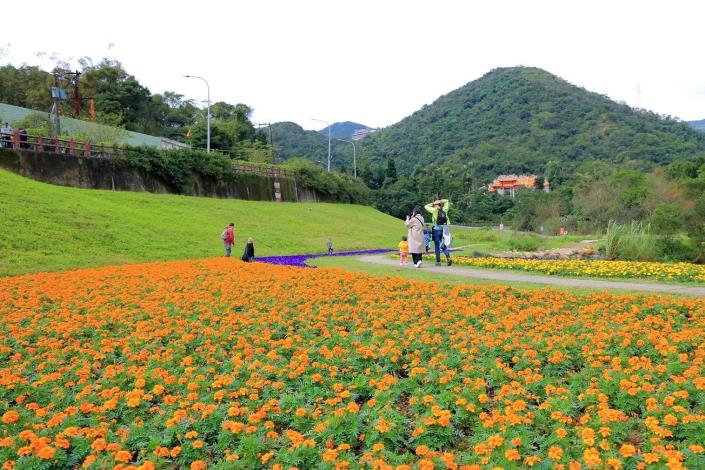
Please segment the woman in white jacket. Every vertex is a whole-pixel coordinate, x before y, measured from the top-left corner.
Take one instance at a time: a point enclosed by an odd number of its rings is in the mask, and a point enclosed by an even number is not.
[[[411,215],[407,215],[405,224],[408,230],[408,237],[409,251],[412,256],[412,261],[416,268],[420,268],[422,263],[422,255],[425,249],[424,242],[424,220],[421,214],[421,209],[417,207],[418,208],[414,208]]]

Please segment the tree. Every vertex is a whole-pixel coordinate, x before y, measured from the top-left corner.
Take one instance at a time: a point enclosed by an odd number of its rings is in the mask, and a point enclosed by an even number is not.
[[[396,181],[398,177],[395,162],[393,158],[389,158],[387,161],[387,166],[385,174],[385,181],[388,180],[392,183]]]
[[[110,115],[121,115],[121,122],[127,129],[144,132],[149,126],[148,120],[151,94],[148,89],[140,84],[135,77],[127,73],[118,61],[105,59],[97,65],[92,65],[83,70],[80,81],[84,96],[90,96],[94,98],[96,111]]]
[[[657,206],[654,210],[649,220],[652,230],[657,234],[663,236],[671,236],[681,229],[684,221],[683,215],[678,207],[674,204],[669,204],[665,203]]]
[[[360,177],[365,184],[371,189],[378,189],[377,183],[369,161],[364,163],[360,172]]]

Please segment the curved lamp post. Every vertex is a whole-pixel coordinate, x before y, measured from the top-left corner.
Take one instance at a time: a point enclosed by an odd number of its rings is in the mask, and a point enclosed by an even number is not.
[[[328,156],[327,171],[330,172],[331,168],[331,124],[326,121],[319,119],[311,118],[311,120],[321,122],[327,125],[328,127]]]
[[[210,98],[210,89],[208,81],[204,78],[199,76],[187,75],[182,76],[188,78],[194,78],[199,79],[205,82],[207,86],[207,152],[210,153],[210,145],[211,127]]]
[[[353,153],[354,173],[354,177],[357,178],[356,163],[356,146],[354,142],[355,141],[337,138],[336,139],[336,140],[349,143],[353,146]]]

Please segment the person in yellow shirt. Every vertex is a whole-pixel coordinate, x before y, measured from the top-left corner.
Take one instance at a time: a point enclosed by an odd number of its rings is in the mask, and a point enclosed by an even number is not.
[[[398,245],[399,249],[400,261],[400,265],[404,265],[404,266],[408,265],[409,245],[407,240],[407,236],[402,236],[401,241]]]
[[[450,223],[448,213],[450,207],[450,203],[448,199],[438,199],[425,206],[426,211],[432,215],[432,220],[433,224],[432,231],[432,237],[435,249],[436,266],[441,266],[441,250],[445,254],[447,266],[451,266],[452,262],[450,252],[445,240],[450,238],[450,234],[449,227]]]

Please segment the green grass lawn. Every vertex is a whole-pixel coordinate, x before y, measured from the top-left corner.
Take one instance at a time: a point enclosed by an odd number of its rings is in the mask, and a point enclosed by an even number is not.
[[[321,203],[285,203],[188,197],[184,196],[68,188],[40,183],[0,169],[0,276],[33,272],[148,261],[220,256],[223,250],[220,234],[227,223],[233,221],[236,225],[236,242],[233,254],[240,257],[247,237],[254,237],[257,256],[324,252],[328,236],[332,237],[336,251],[377,248],[394,248],[406,230],[402,221],[365,206]]]
[[[493,227],[476,228],[457,226],[453,226],[451,230],[453,239],[452,245],[457,247],[461,246],[466,247],[465,251],[470,254],[477,252],[483,254],[488,254],[499,251],[524,251],[545,250],[563,247],[569,245],[574,245],[585,239],[593,239],[597,237],[582,235],[556,236],[541,236],[537,234],[525,232],[514,232],[509,230],[501,231]],[[598,244],[593,244],[596,248]]]

